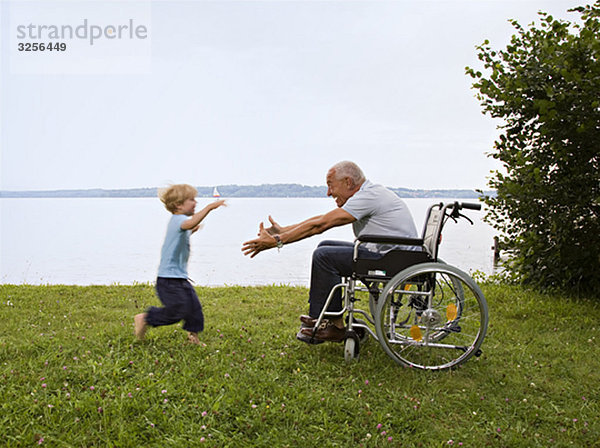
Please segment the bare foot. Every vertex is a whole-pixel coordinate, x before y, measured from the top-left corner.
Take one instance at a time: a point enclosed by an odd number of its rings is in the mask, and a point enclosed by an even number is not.
[[[145,334],[147,326],[146,321],[146,319],[147,313],[139,313],[141,314],[137,314],[134,318],[135,328],[135,336],[140,340],[144,339]]]
[[[188,332],[188,341],[193,344],[198,345],[200,344],[200,341],[198,337],[198,334],[193,332]]]

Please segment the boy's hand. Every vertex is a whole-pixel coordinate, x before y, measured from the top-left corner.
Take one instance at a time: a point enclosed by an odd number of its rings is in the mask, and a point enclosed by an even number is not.
[[[215,201],[212,203],[213,209],[216,209],[222,206],[227,206],[227,204],[225,199],[222,199],[220,200]]]

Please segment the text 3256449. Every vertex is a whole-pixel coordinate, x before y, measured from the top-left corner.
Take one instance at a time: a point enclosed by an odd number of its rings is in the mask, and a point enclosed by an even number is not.
[[[26,43],[20,42],[22,43],[18,43],[18,51],[34,51],[32,52],[41,51],[66,51],[67,47],[66,43],[62,42],[36,43],[38,42],[24,42]]]

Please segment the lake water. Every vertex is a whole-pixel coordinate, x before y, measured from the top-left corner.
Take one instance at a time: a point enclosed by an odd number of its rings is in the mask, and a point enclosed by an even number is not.
[[[49,199],[0,199],[0,284],[70,284],[74,285],[147,283],[154,281],[167,222],[170,216],[157,198],[91,199],[53,198]],[[198,286],[286,284],[308,286],[311,254],[319,241],[326,239],[354,240],[350,226],[330,230],[320,235],[286,246],[282,249],[263,252],[253,259],[243,256],[241,246],[243,242],[255,237],[260,220],[266,222],[269,214],[282,225],[292,224],[332,209],[335,205],[331,198],[237,198],[228,200],[228,206],[214,211],[205,219],[203,228],[191,237],[191,255],[188,268],[190,276]],[[439,255],[447,262],[469,272],[476,270],[491,273],[493,269],[493,254],[491,248],[495,231],[482,221],[483,212],[466,211],[474,222],[473,226],[462,219],[457,225],[450,221],[445,228]],[[431,199],[405,199],[420,231],[428,207],[437,200]],[[198,211],[213,199],[200,198],[197,207]]]

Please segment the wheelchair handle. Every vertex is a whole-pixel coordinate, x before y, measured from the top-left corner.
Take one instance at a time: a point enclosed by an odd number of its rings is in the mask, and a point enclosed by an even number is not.
[[[460,207],[464,209],[477,210],[481,210],[481,204],[475,203],[468,203],[462,202],[464,203],[460,203]]]

